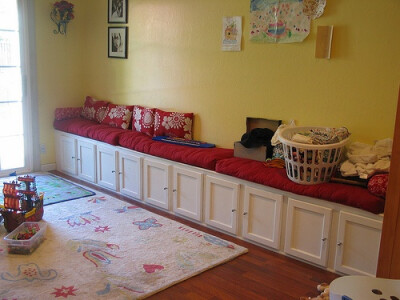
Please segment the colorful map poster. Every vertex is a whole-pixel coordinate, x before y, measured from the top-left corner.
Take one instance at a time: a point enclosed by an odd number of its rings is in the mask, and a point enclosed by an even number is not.
[[[256,42],[282,43],[301,42],[307,37],[310,31],[310,26],[311,18],[303,13],[303,0],[251,0],[250,17],[250,40]]]

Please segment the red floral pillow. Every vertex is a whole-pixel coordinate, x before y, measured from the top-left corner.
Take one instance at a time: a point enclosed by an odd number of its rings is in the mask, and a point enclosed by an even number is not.
[[[193,113],[166,112],[158,109],[155,110],[154,132],[154,136],[165,136],[183,138],[188,139],[192,139],[192,133]]]
[[[55,120],[60,120],[71,119],[80,117],[82,111],[82,107],[66,107],[64,108],[56,108],[55,113]]]
[[[125,129],[129,128],[132,117],[133,106],[110,104],[112,103],[108,104],[104,119],[103,119],[101,123],[109,125],[113,127]]]
[[[379,174],[372,176],[370,180],[368,182],[368,191],[374,195],[378,196],[379,197],[385,198],[388,184],[388,180],[389,174]]]
[[[91,120],[98,121],[96,122],[101,123],[104,118],[106,113],[107,107],[109,103],[108,101],[98,100],[95,99],[89,96],[87,96],[82,110],[81,116],[86,119]]]
[[[153,136],[154,130],[154,108],[148,108],[137,105],[134,106],[133,118],[132,123],[133,121],[132,128],[137,131],[144,133],[150,136]]]

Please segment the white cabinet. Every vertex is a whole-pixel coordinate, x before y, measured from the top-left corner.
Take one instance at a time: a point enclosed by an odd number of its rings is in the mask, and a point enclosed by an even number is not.
[[[286,223],[285,240],[284,251],[289,254],[322,266],[327,266],[328,248],[332,210],[328,208],[289,198]]]
[[[82,179],[91,182],[96,183],[96,145],[93,143],[82,139],[78,139],[77,142],[77,175]]]
[[[178,167],[173,167],[173,208],[174,212],[198,221],[201,221],[202,215],[203,183],[203,174],[186,168]]]
[[[237,219],[239,194],[240,184],[212,176],[206,176],[206,180],[205,212],[205,223],[233,234],[237,234]]]
[[[149,159],[145,159],[143,165],[144,169],[143,176],[144,197],[144,201],[164,209],[169,210],[169,192],[170,188],[169,171],[170,165],[163,162]]]
[[[95,183],[96,181],[96,144],[87,139],[66,134],[60,133],[56,134],[57,156],[57,170],[66,173],[70,175],[77,176],[81,179]]]
[[[77,175],[77,168],[76,157],[77,153],[76,144],[76,138],[61,134],[59,137],[59,152],[58,157],[59,161],[57,163],[57,169],[62,172],[72,175]]]
[[[278,249],[280,245],[282,205],[283,201],[283,195],[277,194],[246,186],[244,192],[243,226],[243,236],[248,239],[273,248]]]
[[[130,151],[121,150],[118,155],[119,165],[119,189],[122,194],[141,200],[142,198],[142,181],[141,176],[142,164],[143,158],[138,155],[134,154]]]
[[[115,147],[104,145],[97,145],[97,182],[99,185],[112,190],[117,190],[117,166],[116,162],[117,152]]]
[[[379,251],[382,222],[381,217],[338,205],[312,198],[299,196],[297,200],[282,195],[278,190],[256,184],[250,183],[217,173],[199,168],[176,163],[131,150],[113,146],[83,137],[56,131],[56,144],[57,170],[115,191],[157,207],[188,218],[247,240],[276,250],[314,264],[348,274],[375,276]]]
[[[348,274],[355,275],[360,275],[375,276],[376,274],[379,251],[382,225],[382,221],[364,217],[345,212],[340,212],[339,219],[338,233],[336,247],[335,270]]]

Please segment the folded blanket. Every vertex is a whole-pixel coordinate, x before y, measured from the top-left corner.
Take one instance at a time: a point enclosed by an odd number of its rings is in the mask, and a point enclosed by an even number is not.
[[[351,144],[348,150],[347,157],[348,159],[341,165],[340,170],[342,176],[358,176],[363,179],[367,179],[376,173],[389,172],[390,168],[390,164],[393,140],[388,138],[376,142],[375,145],[371,145],[358,142],[355,142]]]

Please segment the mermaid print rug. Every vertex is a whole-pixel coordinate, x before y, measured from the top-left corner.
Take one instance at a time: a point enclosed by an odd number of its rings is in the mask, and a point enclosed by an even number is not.
[[[48,223],[44,242],[30,255],[9,254],[3,237],[7,234],[4,226],[0,224],[0,299],[137,299],[144,298],[168,287],[230,260],[246,252],[248,249],[150,212],[137,206],[124,202],[96,191],[96,196],[88,197],[45,207],[43,222]]]

